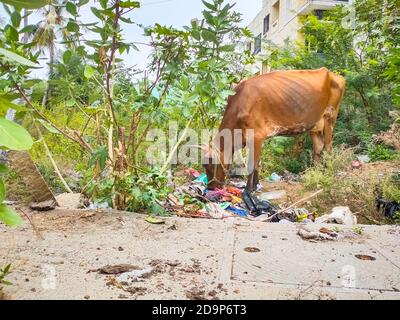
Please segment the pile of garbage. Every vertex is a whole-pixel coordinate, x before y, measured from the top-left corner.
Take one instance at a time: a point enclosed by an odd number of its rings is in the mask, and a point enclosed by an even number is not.
[[[169,211],[181,217],[221,219],[235,217],[239,217],[251,219],[263,215],[269,216],[275,214],[279,208],[267,200],[260,200],[252,194],[245,190],[246,184],[244,181],[231,181],[227,186],[222,189],[208,190],[208,180],[206,174],[201,174],[193,169],[185,169],[185,175],[195,178],[194,180],[176,189],[174,193],[169,196],[165,208]]]
[[[165,205],[166,210],[181,217],[194,218],[228,219],[238,217],[250,220],[287,224],[294,223],[334,223],[350,225],[354,225],[358,222],[348,207],[338,207],[333,209],[331,214],[320,217],[317,213],[311,212],[305,208],[299,208],[294,205],[301,203],[299,202],[289,207],[283,208],[273,203],[272,201],[286,197],[286,192],[282,190],[258,193],[250,193],[245,189],[246,184],[242,179],[230,180],[227,186],[222,189],[208,190],[208,180],[206,174],[200,173],[194,169],[185,169],[185,175],[191,177],[191,181],[176,189],[174,193],[170,194]],[[295,181],[297,177],[286,175],[281,177],[274,173],[271,177],[270,182],[289,181]],[[311,196],[317,195],[321,190]]]

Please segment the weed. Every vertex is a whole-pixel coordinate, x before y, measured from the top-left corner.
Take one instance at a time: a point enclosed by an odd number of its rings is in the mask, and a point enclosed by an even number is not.
[[[0,300],[3,299],[4,296],[3,289],[2,285],[11,285],[12,283],[4,279],[11,273],[11,264],[9,264],[4,267],[5,268],[0,269]]]

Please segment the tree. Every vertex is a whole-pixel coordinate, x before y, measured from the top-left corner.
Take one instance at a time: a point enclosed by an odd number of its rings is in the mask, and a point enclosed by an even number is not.
[[[321,21],[315,15],[304,16],[304,26],[302,30],[306,42],[302,44],[289,43],[282,47],[267,44],[268,52],[264,58],[266,63],[275,69],[305,69],[318,68],[324,66],[335,72],[344,75],[347,81],[346,93],[338,120],[337,129],[335,133],[336,141],[353,145],[360,145],[364,151],[371,146],[372,135],[388,128],[391,122],[389,111],[399,107],[398,102],[398,76],[399,58],[399,20],[398,16],[399,0],[380,1],[376,0],[359,1],[355,1],[355,15],[354,28],[350,29],[342,23],[350,13],[346,7],[339,6],[332,10],[327,12]]]
[[[11,108],[18,112],[23,112],[27,110],[24,107],[13,102],[19,96],[10,90],[16,78],[25,76],[30,68],[37,66],[36,62],[26,58],[20,53],[24,54],[23,48],[18,44],[19,36],[17,29],[21,21],[21,16],[18,10],[14,10],[11,16],[11,24],[6,25],[4,29],[4,38],[0,37],[0,81],[0,115],[3,116]],[[0,149],[4,150],[29,150],[34,142],[28,132],[21,126],[0,116]],[[4,182],[0,179],[0,221],[10,226],[17,226],[22,223],[22,219],[11,209],[3,204],[6,193]],[[38,8],[45,4],[42,0],[33,1],[29,2],[16,0],[1,0],[0,2],[13,5],[22,8]],[[8,170],[4,164],[0,164],[0,175]],[[6,48],[7,44],[13,44],[12,48]],[[31,55],[32,60],[36,60]]]

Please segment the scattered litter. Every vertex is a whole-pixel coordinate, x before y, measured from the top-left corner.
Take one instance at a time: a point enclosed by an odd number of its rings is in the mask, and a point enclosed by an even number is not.
[[[230,206],[226,209],[228,210],[239,216],[243,217],[247,217],[248,213],[246,210],[238,208],[238,207],[233,206]]]
[[[53,200],[49,200],[47,201],[31,203],[30,205],[30,209],[38,211],[49,211],[55,209],[56,205],[57,207],[57,202]]]
[[[211,218],[210,214],[208,214],[208,212],[201,210],[195,210],[188,206],[184,206],[186,207],[175,212],[178,217],[191,218],[203,218],[207,219]]]
[[[386,217],[392,218],[396,213],[396,212],[400,212],[400,205],[398,202],[394,201],[388,201],[381,198],[378,198],[377,201],[377,208],[380,212],[384,214],[385,218]]]
[[[251,253],[255,253],[260,252],[260,249],[255,247],[248,247],[244,248],[244,251]]]
[[[108,203],[106,202],[93,202],[95,203],[90,203],[88,207],[88,209],[96,210],[99,209],[109,209],[110,207]]]
[[[294,223],[290,221],[285,219],[283,219],[279,221],[279,224],[285,224],[290,225],[288,224],[292,224]]]
[[[335,207],[334,209],[333,207],[331,214],[322,216],[322,217],[316,219],[316,223],[331,223],[342,224],[352,226],[357,224],[357,220],[356,216],[352,213],[349,207]]]
[[[234,186],[227,186],[225,189],[225,190],[227,193],[237,197],[240,197],[242,195],[242,191],[238,188]]]
[[[281,199],[286,197],[286,191],[284,190],[280,190],[278,191],[274,191],[262,193],[263,194],[259,195],[259,199],[263,201],[276,200]]]
[[[274,172],[274,173],[271,174],[267,179],[268,181],[273,182],[277,182],[281,181],[282,177],[281,176]]]
[[[208,203],[206,206],[207,213],[213,218],[216,219],[223,219],[223,218],[232,216],[223,208],[218,204],[216,203]],[[228,202],[228,208],[230,204]]]
[[[279,222],[282,220],[287,220],[293,223],[298,222],[300,222],[305,223],[309,221],[313,222],[313,214],[308,211],[307,209],[303,208],[293,208],[276,214],[271,220],[271,222]]]
[[[328,229],[328,228],[323,227],[319,229],[319,233],[320,232],[324,234],[327,234],[333,237],[337,237],[338,235],[338,233],[336,231]]]
[[[153,216],[149,216],[145,218],[145,221],[151,224],[164,224],[165,222],[165,220],[159,218],[151,217]]]
[[[297,233],[303,240],[323,240],[321,241],[328,240],[333,241],[338,239],[337,234],[336,235],[336,236],[318,231],[312,231],[303,226],[302,226],[298,228]]]
[[[152,274],[153,270],[152,266],[147,268],[139,270],[135,270],[123,273],[116,278],[117,281],[124,285],[131,285],[135,282],[141,281],[145,278]]]
[[[285,170],[281,178],[285,181],[290,183],[297,182],[300,180],[300,175],[292,173],[286,170]]]
[[[196,287],[194,287],[184,293],[189,300],[206,300],[205,294],[206,294],[205,290],[202,290]]]
[[[220,189],[216,188],[216,189],[208,191],[206,194],[206,199],[213,202],[217,202],[221,200],[224,197],[230,195],[224,190]]]
[[[324,227],[317,230],[312,230],[312,225],[304,226],[306,225],[301,225],[298,227],[297,234],[304,240],[317,240],[322,241],[327,240],[334,241],[346,239],[351,239],[353,240],[359,238],[361,235],[351,230],[341,231],[335,228],[331,229]]]
[[[79,216],[80,218],[85,219],[90,218],[96,216],[96,212],[92,212],[88,211],[90,212],[85,212]]]
[[[89,269],[88,273],[93,272],[97,272],[101,274],[109,274],[107,275],[115,274],[119,274],[132,271],[133,270],[139,269],[137,266],[128,264],[120,264],[116,265],[107,265],[98,269],[90,270]]]
[[[228,195],[230,196],[224,197],[224,200],[229,200],[232,204],[236,205],[234,204],[238,204],[242,203],[242,199],[238,197],[233,195]]]
[[[364,164],[369,163],[371,160],[369,156],[367,155],[360,155],[357,157],[358,161],[359,161]]]
[[[226,210],[230,205],[231,207],[231,203],[229,202],[223,202],[219,204],[220,208],[223,208],[221,209]]]
[[[198,184],[202,184],[206,186],[208,185],[208,179],[206,174],[204,173],[200,175],[194,180],[194,183]]]
[[[188,176],[193,176],[194,178],[198,178],[200,175],[200,173],[196,170],[192,168],[187,168],[185,169],[184,170],[184,174]]]
[[[232,185],[239,189],[245,189],[247,184],[245,183],[247,182],[241,181],[232,181],[232,179],[229,183],[231,184],[229,185]]]
[[[273,214],[276,212],[276,208],[274,205],[267,201],[260,201],[249,192],[244,190],[243,195],[243,200],[246,206],[246,208],[250,211],[253,216],[259,216],[263,214]]]
[[[367,255],[358,254],[356,255],[355,256],[355,257],[361,260],[368,261],[375,261],[376,259],[377,258]]]
[[[357,160],[353,160],[351,165],[353,169],[360,169],[362,166],[363,165],[361,161]]]

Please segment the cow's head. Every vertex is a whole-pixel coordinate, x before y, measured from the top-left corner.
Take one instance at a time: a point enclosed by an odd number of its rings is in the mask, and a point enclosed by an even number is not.
[[[208,180],[208,188],[212,190],[216,188],[222,188],[224,184],[225,180],[225,171],[224,166],[221,161],[220,155],[218,151],[214,150],[209,146],[203,145],[201,148],[203,152],[203,165],[205,169]]]

